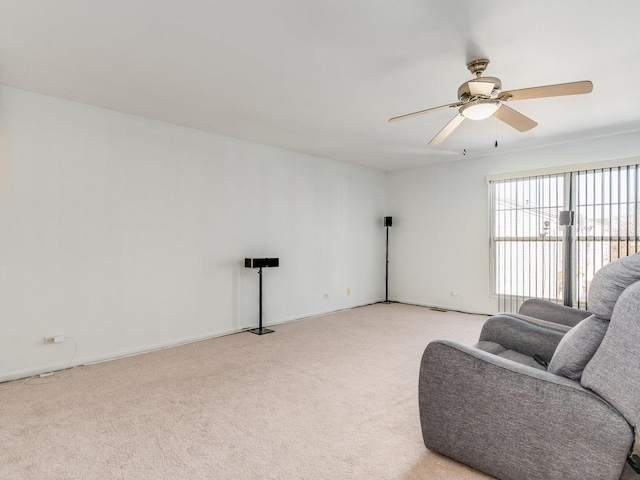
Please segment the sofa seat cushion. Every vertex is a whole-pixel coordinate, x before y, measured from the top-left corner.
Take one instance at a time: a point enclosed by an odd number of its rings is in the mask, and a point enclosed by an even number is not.
[[[495,342],[481,341],[474,345],[474,347],[484,351],[515,362],[520,364],[529,366],[540,370],[544,370],[544,367],[534,360],[532,356],[525,355],[514,350],[507,349]]]

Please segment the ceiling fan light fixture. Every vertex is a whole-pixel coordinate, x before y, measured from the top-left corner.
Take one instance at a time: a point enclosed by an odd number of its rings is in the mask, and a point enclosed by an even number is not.
[[[461,107],[459,112],[466,118],[472,120],[482,120],[488,118],[496,112],[500,106],[499,101],[492,99],[486,99],[488,100],[481,99],[466,104]]]

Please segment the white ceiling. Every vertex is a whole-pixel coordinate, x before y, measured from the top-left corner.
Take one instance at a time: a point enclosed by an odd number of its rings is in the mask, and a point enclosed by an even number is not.
[[[389,171],[460,159],[465,148],[469,157],[512,151],[620,132],[640,131],[640,118],[636,89],[640,76],[640,3],[635,0],[596,1],[588,0],[503,1],[341,0],[0,0],[0,80],[1,84],[327,158]],[[465,63],[481,56],[492,60],[485,75],[500,77],[504,90],[590,79],[595,85],[591,95],[521,101],[509,105],[537,121],[540,126],[523,134],[492,118],[481,122],[467,121],[442,144],[429,148],[426,143],[457,113],[447,109],[389,125],[389,117],[456,101],[457,86],[471,78]]]

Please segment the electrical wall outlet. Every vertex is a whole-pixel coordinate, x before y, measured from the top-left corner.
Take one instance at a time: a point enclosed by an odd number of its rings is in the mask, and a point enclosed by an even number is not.
[[[351,295],[351,289],[350,287],[346,289],[346,295],[349,296]]]
[[[60,336],[48,336],[43,338],[44,342],[45,345],[64,342],[65,338],[66,337]]]

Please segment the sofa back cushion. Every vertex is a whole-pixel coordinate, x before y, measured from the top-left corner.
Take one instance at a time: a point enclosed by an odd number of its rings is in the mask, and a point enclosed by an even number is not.
[[[630,256],[620,258],[606,265],[596,272],[589,288],[588,295],[588,306],[591,312],[603,319],[610,319],[615,305],[618,298],[627,287],[640,279],[640,252]]]
[[[600,346],[584,370],[581,380],[582,386],[592,390],[616,408],[632,426],[640,419],[640,280],[626,289],[619,298],[615,306],[610,324]]]

